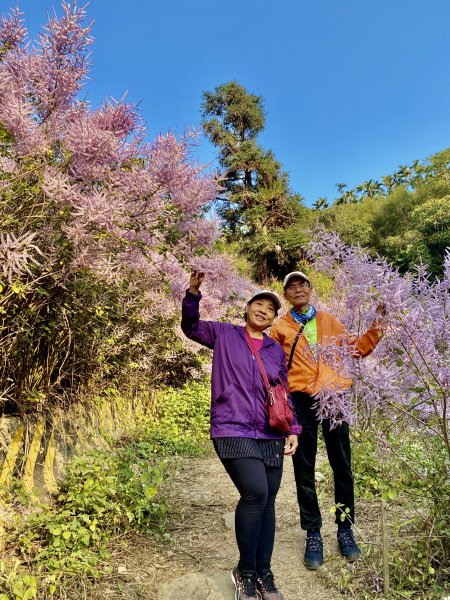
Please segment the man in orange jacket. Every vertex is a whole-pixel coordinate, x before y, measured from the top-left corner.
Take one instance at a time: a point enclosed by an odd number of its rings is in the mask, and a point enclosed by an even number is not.
[[[317,449],[318,422],[313,405],[317,400],[314,396],[324,390],[350,387],[351,379],[341,375],[320,359],[315,359],[311,348],[318,344],[323,347],[345,338],[350,345],[353,357],[363,357],[369,355],[380,340],[383,330],[382,318],[385,310],[383,305],[379,305],[376,310],[378,318],[361,338],[351,337],[340,322],[328,312],[317,310],[310,303],[312,288],[310,279],[303,272],[297,271],[288,274],[283,281],[285,299],[293,306],[286,315],[275,320],[270,336],[281,344],[290,363],[289,372],[289,387],[292,399],[302,431],[297,452],[293,457],[293,461],[302,528],[307,532],[305,547],[304,564],[311,569],[318,569],[323,563],[323,544],[320,532],[322,521],[315,488],[315,464]],[[351,526],[354,521],[354,491],[348,423],[343,423],[331,430],[329,420],[322,420],[322,430],[329,460],[334,476],[336,512],[337,534],[341,554],[349,560],[356,560],[361,552],[353,536]],[[341,514],[346,514],[346,520],[341,521]]]

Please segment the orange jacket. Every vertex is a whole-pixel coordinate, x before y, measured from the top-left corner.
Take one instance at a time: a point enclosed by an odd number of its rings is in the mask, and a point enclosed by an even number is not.
[[[352,380],[316,358],[303,333],[299,338],[295,349],[291,367],[288,374],[290,392],[303,392],[313,396],[324,389],[349,388]],[[319,310],[316,315],[317,327],[317,342],[322,346],[327,346],[344,336],[354,357],[364,357],[371,353],[378,343],[382,334],[382,328],[375,323],[359,338],[348,333],[343,324],[329,313]],[[300,326],[293,318],[290,312],[275,320],[270,331],[270,336],[282,345],[286,355],[286,361],[288,361],[293,343]]]

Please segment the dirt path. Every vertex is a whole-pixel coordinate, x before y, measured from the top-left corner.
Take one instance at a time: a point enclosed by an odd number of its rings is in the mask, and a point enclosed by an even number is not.
[[[234,509],[238,498],[238,494],[225,472],[219,460],[214,456],[205,459],[184,461],[174,485],[174,497],[185,512],[185,524],[175,535],[178,547],[183,549],[191,559],[186,561],[186,555],[182,562],[185,568],[212,576],[225,600],[230,600],[234,598],[230,575],[230,571],[237,561],[238,556],[233,527]],[[298,525],[298,509],[296,497],[292,464],[290,460],[286,460],[282,485],[277,501],[277,530],[272,565],[279,587],[283,592],[286,600],[299,600],[307,598],[322,600],[341,597],[325,586],[326,572],[318,573],[307,570],[302,564],[303,552],[303,536]],[[330,520],[330,530],[324,527],[323,534],[328,543],[335,534]],[[335,536],[332,542],[325,545],[329,553],[337,551]],[[224,515],[230,522],[227,529],[224,522]]]
[[[114,573],[102,588],[88,597],[93,600],[97,598],[163,600],[232,600],[234,595],[229,572],[238,560],[233,525],[233,513],[238,497],[237,493],[216,455],[204,458],[185,458],[181,460],[176,476],[170,480],[169,495],[177,513],[170,531],[173,540],[171,544],[155,544],[153,540],[140,535],[127,540],[127,547],[113,554]],[[298,512],[291,461],[286,459],[282,486],[277,499],[277,531],[272,567],[285,600],[332,600],[343,596],[329,583],[330,571],[325,566],[318,571],[308,571],[302,564],[304,536],[298,525]],[[333,519],[328,510],[332,503],[331,498],[325,497],[319,482],[319,495],[323,509],[324,525],[322,532],[324,539],[325,564],[333,567],[334,573],[340,562],[345,565],[338,553]]]

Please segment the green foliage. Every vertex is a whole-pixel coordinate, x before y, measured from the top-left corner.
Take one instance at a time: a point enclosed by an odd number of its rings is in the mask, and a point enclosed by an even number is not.
[[[377,200],[372,199],[368,199],[364,202],[359,204],[350,204],[334,205],[327,210],[323,210],[320,216],[320,222],[330,229],[337,232],[346,243],[353,244],[360,244],[365,247],[369,246],[372,240],[373,230],[372,222],[379,209],[379,204]]]
[[[432,274],[439,275],[442,271],[443,260],[445,248],[450,245],[450,220],[448,208],[450,201],[448,194],[450,190],[448,185],[435,186],[429,191],[424,185],[418,191],[409,192],[401,188],[388,197],[380,207],[372,222],[373,233],[370,243],[379,253],[387,257],[391,262],[402,270],[410,269],[421,260],[429,266]]]
[[[154,392],[152,397],[154,420],[146,427],[145,436],[157,442],[160,452],[167,453],[182,453],[197,454],[203,452],[209,437],[210,407],[210,384],[209,379],[204,379],[197,382],[193,382],[178,389],[170,388],[161,389]]]
[[[414,210],[411,216],[412,224],[412,229],[417,232],[417,246],[420,250],[417,253],[419,258],[423,260],[429,267],[432,273],[440,274],[442,267],[442,258],[446,249],[450,246],[450,194],[442,198],[433,198],[425,202]],[[412,254],[409,262],[414,262],[414,251]],[[416,258],[415,262],[419,262]]]
[[[11,569],[9,569],[5,561],[0,561],[0,591],[4,591],[7,593],[0,593],[0,600],[31,600],[37,597],[38,586],[36,577],[30,575],[24,574],[20,572],[20,561],[17,559]],[[51,587],[50,594],[54,587]]]
[[[310,211],[303,206],[301,196],[290,193],[288,177],[271,151],[262,149],[257,142],[257,136],[263,129],[265,123],[262,98],[251,93],[233,80],[216,88],[214,92],[204,92],[202,105],[203,127],[210,141],[219,148],[219,158],[224,177],[224,193],[218,202],[218,212],[223,220],[223,228],[228,240],[241,242],[240,251],[251,261],[253,278],[260,283],[290,268],[304,256],[304,216]]]
[[[387,500],[389,507],[388,515],[390,579],[394,597],[427,597],[431,597],[431,590],[440,588],[449,572],[450,549],[449,540],[450,528],[448,520],[448,499],[450,495],[450,483],[448,477],[448,459],[442,445],[432,433],[405,429],[400,436],[398,430],[391,429],[391,423],[380,419],[369,428],[354,433],[352,454],[357,495],[370,500]],[[367,556],[366,565],[367,571],[382,571],[380,553]],[[377,433],[380,428],[387,431],[382,440]],[[367,580],[362,585],[367,586]]]
[[[264,129],[265,120],[262,97],[247,92],[245,88],[234,81],[216,87],[214,93],[206,91],[203,95],[202,110],[204,115],[210,117],[203,124],[205,131],[212,142],[222,148],[221,159],[225,160],[229,154],[225,148],[231,145],[236,139],[236,132],[240,137],[242,142],[255,139],[258,134]]]
[[[84,574],[94,577],[99,574],[100,564],[108,559],[107,542],[115,535],[133,528],[159,529],[163,527],[169,506],[158,494],[168,464],[157,456],[158,445],[145,439],[137,439],[118,444],[106,451],[94,450],[85,455],[77,456],[70,463],[60,492],[54,504],[42,507],[39,511],[31,512],[25,520],[17,522],[8,533],[8,545],[19,557],[8,571],[6,563],[0,563],[0,591],[13,594],[21,600],[35,597],[37,584],[41,592],[54,593],[61,578],[73,574]],[[28,567],[32,575],[23,568]]]
[[[119,414],[130,402],[141,403],[143,411],[137,415],[137,426],[106,450],[95,450],[74,457],[67,467],[66,474],[58,495],[52,504],[41,506],[35,510],[18,482],[3,499],[11,505],[19,503],[27,506],[27,519],[18,517],[7,532],[7,546],[9,561],[0,563],[0,591],[6,600],[26,600],[39,594],[46,598],[56,595],[68,577],[98,577],[108,562],[108,543],[114,536],[133,529],[143,529],[167,536],[163,531],[170,507],[158,491],[168,471],[168,462],[164,456],[183,453],[198,454],[205,450],[209,435],[210,382],[205,376],[202,380],[179,388],[161,388],[144,397],[144,389],[139,390],[142,397],[138,399],[124,398],[113,387],[102,395],[115,405]],[[105,398],[100,395],[94,401],[99,404]]]
[[[385,257],[403,272],[410,270],[421,261],[428,265],[431,275],[442,275],[444,251],[450,245],[450,182],[448,170],[441,163],[447,159],[436,156],[437,163],[431,175],[417,179],[413,187],[397,185],[389,189],[389,193],[382,197],[374,197],[366,196],[357,203],[336,203],[328,209],[321,211],[319,218],[322,223],[339,234],[343,241],[350,244],[360,244],[371,252]]]
[[[450,147],[431,156],[423,161],[416,160],[410,165],[400,165],[394,173],[384,176],[379,180],[370,179],[352,189],[346,191],[347,185],[343,183],[336,184],[340,195],[335,201],[335,205],[355,204],[366,201],[367,198],[380,198],[391,194],[401,187],[410,191],[416,191],[425,184],[427,188],[443,182],[450,183]],[[316,208],[324,208],[326,203],[325,199],[321,198],[315,204]]]
[[[306,230],[308,225],[311,221],[308,209],[299,205],[296,219],[303,215],[301,228],[298,224],[287,225],[284,227],[268,229],[265,235],[259,235],[245,236],[241,243],[242,250],[249,259],[251,266],[250,275],[258,282],[262,283],[273,277],[281,278],[290,271],[295,270],[300,262],[305,261],[305,248],[308,241]]]

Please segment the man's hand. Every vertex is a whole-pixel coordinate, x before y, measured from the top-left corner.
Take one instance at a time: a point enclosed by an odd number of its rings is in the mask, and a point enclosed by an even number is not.
[[[379,303],[376,308],[375,311],[376,319],[376,323],[378,327],[385,328],[386,324],[386,317],[388,313],[387,308],[385,303]]]
[[[285,445],[284,448],[284,455],[287,456],[291,456],[295,453],[298,446],[298,436],[296,435],[289,435],[286,439]]]
[[[189,287],[189,291],[194,294],[198,295],[200,287],[203,282],[205,277],[205,273],[194,270],[191,274],[190,278]]]
[[[379,303],[376,308],[375,313],[376,314],[378,318],[383,319],[387,316],[387,308],[385,303]]]

